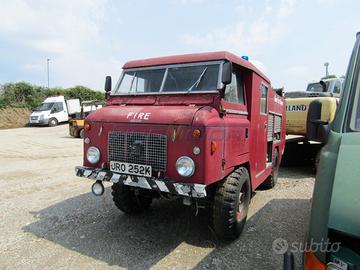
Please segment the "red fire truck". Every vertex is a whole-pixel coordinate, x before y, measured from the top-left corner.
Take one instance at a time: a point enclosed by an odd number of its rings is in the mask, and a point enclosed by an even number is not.
[[[115,204],[121,211],[129,214],[141,212],[150,206],[153,199],[164,197],[181,199],[185,205],[191,205],[195,208],[206,207],[212,211],[213,226],[218,235],[224,238],[233,239],[239,236],[245,224],[252,192],[260,186],[271,188],[276,184],[279,167],[285,144],[285,105],[283,97],[271,88],[269,79],[248,61],[228,52],[215,52],[154,58],[127,62],[123,67],[123,72],[115,87],[111,90],[111,77],[106,77],[107,106],[92,113],[85,119],[84,150],[84,165],[76,167],[76,175],[95,181],[91,189],[95,195],[102,195],[104,191],[103,180],[112,182],[112,193]]]

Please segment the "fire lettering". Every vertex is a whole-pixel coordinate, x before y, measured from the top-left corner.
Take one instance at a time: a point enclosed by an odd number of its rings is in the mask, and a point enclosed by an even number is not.
[[[149,116],[150,118],[151,113],[145,113],[141,112],[141,113],[130,112],[128,113],[126,118],[128,119],[141,120],[149,120]]]

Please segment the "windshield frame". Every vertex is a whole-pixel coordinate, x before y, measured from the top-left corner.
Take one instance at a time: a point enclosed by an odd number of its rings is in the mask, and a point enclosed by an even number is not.
[[[306,88],[305,92],[312,93],[323,93],[325,92],[321,91],[312,91],[308,90],[310,86],[316,85],[320,85],[322,88],[321,82],[320,84],[320,80],[319,82],[313,82],[308,84]],[[328,93],[332,92],[332,83],[331,85],[332,81],[330,80],[323,80],[323,81],[326,85],[327,89],[326,89],[327,91],[325,93]]]
[[[178,64],[156,65],[158,66],[143,67],[123,69],[119,79],[109,95],[114,96],[118,96],[139,95],[162,95],[185,94],[197,94],[202,93],[200,94],[211,93],[218,93],[218,90],[223,88],[222,79],[221,81],[224,60],[214,60],[216,61],[195,62]],[[193,66],[210,65],[215,65],[218,64],[219,68],[217,84],[217,89],[213,90],[199,91],[189,91],[185,90],[181,91],[173,91],[169,92],[163,91],[163,87],[165,83],[166,77],[168,73],[168,68],[189,67]],[[124,77],[125,73],[129,71],[150,70],[154,70],[157,69],[165,69],[165,70],[161,86],[158,92],[136,92],[118,93],[118,89]]]

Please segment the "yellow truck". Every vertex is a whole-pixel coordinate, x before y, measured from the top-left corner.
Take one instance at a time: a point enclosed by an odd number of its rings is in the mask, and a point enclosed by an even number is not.
[[[294,156],[285,155],[289,161],[295,158],[314,160],[316,169],[318,162],[318,153],[321,148],[324,141],[314,140],[307,131],[308,121],[308,113],[309,107],[312,102],[316,101],[321,103],[321,121],[329,123],[333,121],[340,98],[343,87],[344,78],[338,78],[335,76],[330,76],[323,78],[318,82],[309,83],[307,87],[306,91],[289,92],[285,93],[286,111],[286,127],[287,139],[286,152],[290,153]],[[297,153],[296,157],[292,153]]]
[[[305,92],[289,92],[285,94],[286,102],[286,130],[287,134],[295,135],[299,135],[307,137],[307,119],[308,109],[311,102],[318,100],[322,103],[321,114],[321,120],[331,123],[334,118],[341,91],[343,86],[343,78],[333,78],[323,79],[319,82],[309,84]]]
[[[104,103],[104,101],[83,101],[81,104],[81,112],[77,114],[76,113],[73,117],[69,118],[69,134],[74,137],[79,138],[83,138],[84,136],[84,120],[88,114],[92,113],[91,112],[103,107]]]

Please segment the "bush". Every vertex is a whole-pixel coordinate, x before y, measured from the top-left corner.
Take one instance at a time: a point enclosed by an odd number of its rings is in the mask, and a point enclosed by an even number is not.
[[[77,86],[70,88],[66,89],[60,88],[52,88],[48,89],[44,87],[34,85],[24,82],[19,82],[15,83],[7,83],[3,85],[0,85],[0,108],[10,107],[25,108],[33,109],[39,106],[43,102],[46,97],[63,95],[67,99],[74,98],[78,98],[82,101],[89,100],[104,100],[104,93],[99,91],[95,91],[86,87],[82,86]]]

